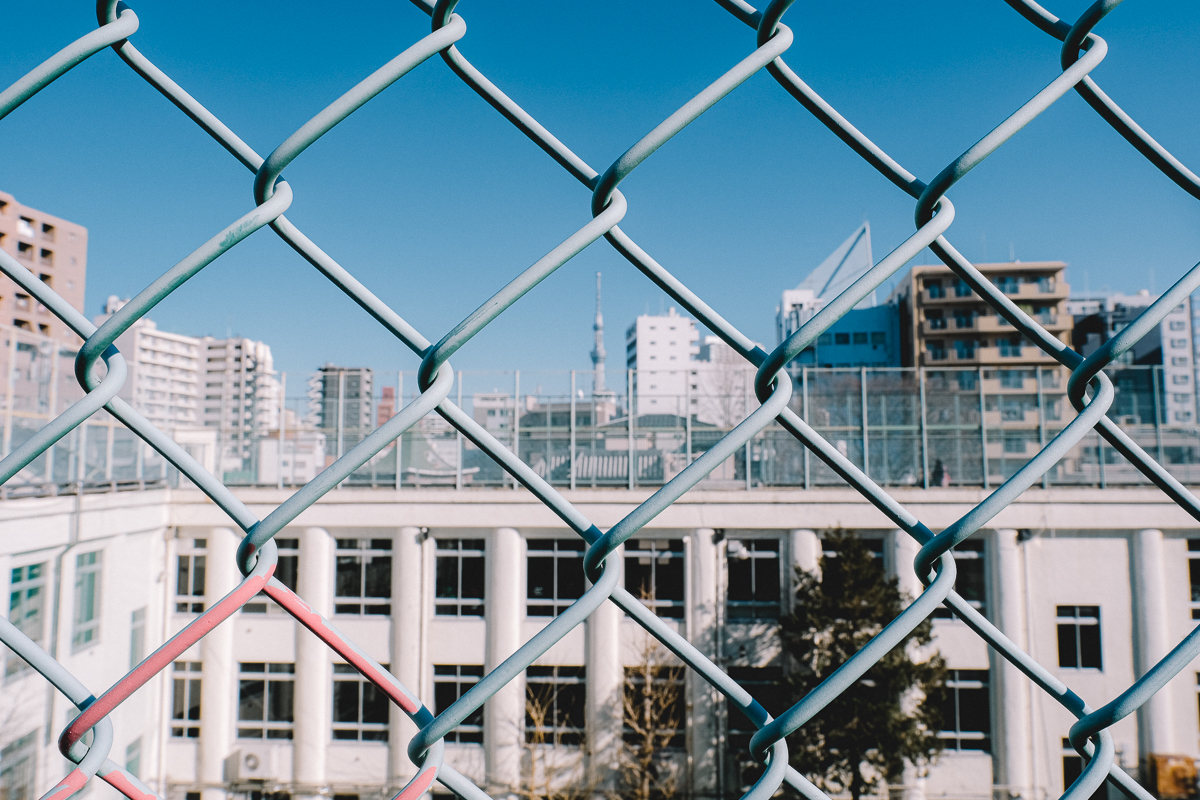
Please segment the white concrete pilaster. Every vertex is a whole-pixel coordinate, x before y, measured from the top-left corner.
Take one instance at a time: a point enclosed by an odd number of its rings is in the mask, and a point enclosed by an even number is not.
[[[521,643],[520,628],[522,617],[522,586],[524,545],[520,534],[513,528],[498,528],[490,532],[486,543],[485,614],[486,627],[485,658],[485,671],[490,672],[518,649]],[[514,794],[520,785],[521,753],[524,735],[524,681],[517,679],[509,682],[484,705],[484,741],[487,790],[495,797]]]
[[[618,789],[613,779],[622,741],[624,668],[621,657],[620,630],[623,613],[612,601],[606,601],[585,621],[585,656],[587,687],[586,698],[586,742],[588,761],[588,785],[594,787],[598,796]],[[610,568],[623,569],[624,550],[622,545],[609,558]]]
[[[1133,560],[1135,584],[1135,613],[1134,628],[1137,646],[1135,650],[1137,675],[1142,676],[1170,651],[1171,645],[1168,627],[1168,609],[1165,584],[1166,580],[1163,547],[1163,534],[1161,530],[1147,529],[1134,532],[1133,540]],[[1144,759],[1147,754],[1175,754],[1173,709],[1169,692],[1164,690],[1157,693],[1138,710],[1138,727],[1141,753]]]
[[[808,529],[795,529],[790,531],[792,561],[794,567],[806,572],[818,572],[822,549],[820,538],[815,531]]]
[[[201,792],[202,800],[225,800],[227,794],[221,786],[225,783],[224,763],[232,749],[237,667],[233,653],[234,623],[229,619],[207,634],[200,642],[200,651],[203,667],[201,690],[201,734],[198,745],[197,775],[204,787]],[[242,536],[231,528],[215,526],[207,534],[205,607],[210,608],[239,584],[241,575],[236,566],[236,550]]]
[[[308,798],[316,800],[321,797],[318,793],[326,784],[327,744],[331,736],[332,681],[329,648],[309,631],[296,625],[296,696],[299,704],[303,703],[304,713],[296,715],[293,748],[293,781],[300,787],[295,796],[301,800]],[[317,612],[327,617],[333,613],[334,540],[326,529],[313,527],[304,530],[299,538],[297,593]]]
[[[718,546],[714,540],[715,532],[711,527],[692,530],[690,541],[690,558],[688,582],[690,601],[688,625],[691,643],[707,657],[716,658],[718,650],[716,621],[718,596]],[[690,711],[690,723],[688,727],[688,743],[692,764],[691,794],[698,796],[718,796],[717,743],[718,731],[716,715],[717,708],[715,692],[707,681],[688,671],[687,675]]]
[[[903,530],[895,529],[887,533],[887,542],[893,567],[898,583],[898,588],[905,597],[905,606],[921,594],[924,588],[917,576],[914,567],[914,562],[920,546],[915,539]]]
[[[1022,673],[1005,659],[991,654],[992,671],[998,689],[993,703],[998,713],[994,715],[998,729],[997,741],[1000,745],[997,783],[1007,785],[1011,796],[1033,798],[1033,755],[1030,683]],[[995,555],[991,572],[996,591],[991,594],[997,598],[996,622],[1001,631],[1018,646],[1028,652],[1023,561],[1025,554],[1017,540],[1017,530],[1001,529],[994,532],[992,542]]]
[[[422,665],[420,664],[424,583],[423,578],[422,533],[420,528],[408,526],[399,528],[393,547],[391,672],[414,694],[420,694]],[[417,727],[399,707],[392,707],[391,712],[389,738],[389,782],[395,788],[402,786],[415,772],[415,767],[409,759],[406,750],[408,743],[417,732]]]

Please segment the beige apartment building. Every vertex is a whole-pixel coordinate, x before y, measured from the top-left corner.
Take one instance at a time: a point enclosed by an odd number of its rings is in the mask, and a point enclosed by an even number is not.
[[[18,203],[13,195],[0,191],[0,249],[13,256],[77,309],[83,310],[87,257],[87,228]],[[79,343],[78,337],[60,320],[6,277],[0,276],[0,324],[8,325],[75,346]]]
[[[902,366],[923,368],[924,393],[927,398],[931,480],[934,485],[952,485],[968,479],[994,486],[1006,479],[1074,416],[1065,397],[1067,373],[1057,361],[1023,336],[945,265],[915,266],[895,290],[891,299],[898,306]],[[1065,278],[1066,263],[1059,261],[1016,262],[977,264],[977,268],[1034,320],[1069,346],[1073,318],[1065,311],[1069,288]],[[967,425],[982,428],[979,443],[965,442],[954,433]],[[982,462],[987,464],[986,474],[978,475]]]

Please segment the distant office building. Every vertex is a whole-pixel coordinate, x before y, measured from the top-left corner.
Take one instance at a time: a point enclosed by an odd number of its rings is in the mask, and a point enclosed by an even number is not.
[[[494,390],[493,391],[476,393],[472,394],[473,419],[494,436],[500,436],[503,442],[503,436],[509,436],[516,419],[516,401],[511,393]]]
[[[143,317],[136,322],[116,340],[115,345],[125,358],[129,375],[117,395],[127,401],[153,424],[169,434],[179,428],[196,428],[202,424],[199,400],[200,385],[204,374],[201,339],[159,330],[153,320]],[[104,305],[103,314],[94,319],[99,326],[128,302],[114,295],[109,297]]]
[[[87,228],[20,204],[11,194],[0,192],[0,248],[15,258],[79,311],[83,311],[87,254]],[[7,277],[0,277],[0,322],[75,346],[79,345],[79,339],[69,327]]]
[[[1125,385],[1114,403],[1115,416],[1136,424],[1150,424],[1156,421],[1169,424],[1190,423],[1196,419],[1194,336],[1191,309],[1188,303],[1183,303],[1170,311],[1165,318],[1115,361],[1116,365],[1139,365],[1162,366],[1158,371],[1131,370],[1121,373],[1119,380]],[[1134,295],[1112,294],[1073,298],[1067,301],[1067,308],[1073,319],[1072,345],[1081,355],[1089,356],[1136,319],[1158,298],[1143,290]],[[1156,408],[1128,408],[1127,399],[1136,394],[1160,398]]]
[[[309,408],[311,421],[326,434],[326,460],[329,464],[373,430],[373,370],[365,367],[352,368],[326,364],[309,380]]]
[[[915,266],[892,293],[899,310],[902,365],[933,367],[969,366],[976,367],[1056,367],[1058,362],[1019,334],[945,265]],[[1068,342],[1073,321],[1064,306],[1069,288],[1065,280],[1065,263],[1058,261],[1016,262],[974,265],[1009,298],[1064,343]]]
[[[876,305],[873,294],[839,319],[789,364],[794,372],[800,367],[869,367],[876,368],[900,366],[899,323],[897,309],[891,305]],[[776,313],[777,345],[787,339],[873,266],[869,223],[864,223],[794,289],[784,291]]]
[[[635,414],[684,414],[688,372],[700,350],[699,335],[695,321],[679,315],[673,307],[664,315],[640,315],[626,331],[626,368],[634,370],[633,385],[630,389],[634,399]]]
[[[220,429],[221,451],[218,460],[218,470],[231,478],[236,474],[248,480],[256,479],[254,442],[263,432],[279,428],[280,388],[274,371],[271,350],[265,343],[244,338],[219,339],[205,336],[201,341],[204,367],[203,426]]]

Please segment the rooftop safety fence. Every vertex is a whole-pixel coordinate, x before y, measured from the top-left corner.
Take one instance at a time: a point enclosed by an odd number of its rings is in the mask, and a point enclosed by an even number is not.
[[[155,280],[98,329],[17,261],[0,253],[0,269],[85,339],[73,366],[84,393],[0,459],[0,483],[6,483],[104,410],[196,485],[246,533],[237,556],[241,584],[111,687],[95,693],[11,624],[0,619],[0,639],[81,709],[58,739],[62,753],[76,765],[46,797],[64,800],[98,776],[134,800],[152,795],[141,781],[110,759],[113,709],[262,589],[384,693],[421,728],[407,749],[418,770],[397,798],[418,798],[436,781],[461,797],[482,800],[489,795],[443,761],[445,736],[604,602],[614,602],[759,727],[749,746],[765,770],[744,797],[765,800],[786,783],[811,800],[827,800],[823,792],[789,765],[787,735],[807,722],[943,603],[1029,680],[1078,718],[1068,737],[1088,763],[1063,797],[1084,800],[1106,780],[1138,800],[1152,797],[1116,765],[1110,726],[1145,703],[1200,652],[1200,628],[1119,695],[1094,709],[1021,649],[954,591],[956,571],[950,551],[1079,447],[1099,440],[1198,520],[1200,501],[1162,462],[1168,444],[1147,448],[1109,416],[1117,391],[1104,370],[1200,286],[1200,266],[1188,270],[1135,321],[1086,359],[1066,347],[989,282],[948,240],[955,210],[946,192],[1065,93],[1074,90],[1121,136],[1180,188],[1200,200],[1200,179],[1143,130],[1088,75],[1106,56],[1107,42],[1093,31],[1120,0],[1099,0],[1071,23],[1029,0],[1006,0],[1061,53],[1062,72],[1004,120],[980,121],[981,139],[927,182],[910,173],[818,95],[784,59],[793,36],[782,20],[792,0],[775,0],[759,11],[742,0],[717,0],[731,15],[731,37],[743,23],[747,55],[599,172],[586,163],[471,64],[457,45],[468,41],[456,0],[415,3],[432,18],[431,31],[355,86],[274,149],[265,159],[136,49],[143,36],[135,10],[116,0],[99,1],[97,29],[72,43],[0,92],[1,119],[78,64],[108,47],[252,172],[255,206]],[[417,696],[272,576],[278,559],[273,537],[309,505],[350,477],[401,436],[410,436],[430,411],[543,503],[588,544],[583,568],[591,585],[584,595],[436,718]],[[266,226],[422,360],[415,388],[391,418],[350,446],[264,518],[258,519],[217,476],[118,396],[129,370],[113,342],[137,320],[225,252]],[[618,585],[618,560],[607,557],[688,490],[700,484],[764,433],[776,448],[784,442],[855,490],[922,545],[914,566],[926,587],[914,602],[811,694],[773,720],[745,689]],[[752,367],[757,407],[717,436],[617,525],[602,531],[555,488],[550,467],[540,470],[459,405],[450,358],[467,341],[577,254],[602,238]],[[293,202],[305,202],[281,176],[284,169],[325,133],[404,75],[435,55],[483,99],[582,184],[593,218],[516,275],[485,304],[433,341],[414,328],[283,216]],[[762,69],[889,183],[915,200],[915,232],[773,351],[764,352],[618,227],[630,209],[618,186],[639,164],[751,76]],[[878,479],[869,402],[863,440],[852,450],[852,436],[833,429],[855,417],[804,418],[803,393],[813,400],[814,379],[796,381],[785,366],[836,320],[927,247],[1030,341],[1066,368],[1065,397],[1076,414],[1042,430],[1020,466],[995,474],[996,487],[961,519],[937,534],[886,492]],[[983,485],[992,481],[985,372],[978,411],[985,418],[979,445],[988,455]]]

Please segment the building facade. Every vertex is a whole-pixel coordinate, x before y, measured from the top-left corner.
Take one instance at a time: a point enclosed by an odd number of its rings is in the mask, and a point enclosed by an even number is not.
[[[166,431],[195,428],[202,425],[200,393],[205,373],[202,339],[159,330],[153,320],[142,317],[117,338],[115,345],[124,356],[129,374],[118,395],[125,399],[154,425]],[[129,301],[111,295],[106,301],[102,314],[94,319],[95,324],[100,325]]]
[[[1142,372],[1143,386],[1126,385],[1126,394],[1139,393],[1157,398],[1153,409],[1126,408],[1119,402],[1116,416],[1137,417],[1158,413],[1161,423],[1173,425],[1192,423],[1196,418],[1195,370],[1193,321],[1189,303],[1182,303],[1168,313],[1164,319],[1114,362],[1123,365],[1151,366],[1162,368]],[[1065,304],[1074,321],[1072,340],[1075,349],[1087,357],[1130,324],[1156,300],[1146,289],[1134,295],[1117,294],[1072,298]],[[1134,371],[1128,371],[1129,378],[1139,374]]]
[[[688,377],[688,370],[700,352],[699,335],[695,320],[679,315],[672,306],[665,315],[639,315],[626,332],[626,369],[633,370],[631,392],[635,414],[685,414]]]
[[[310,422],[326,435],[326,460],[329,465],[374,429],[373,396],[374,374],[372,369],[367,367],[349,368],[326,363],[310,380],[308,390]]]
[[[280,385],[274,369],[270,347],[264,343],[245,338],[226,338],[202,337],[201,342],[204,386],[203,425],[220,430],[220,447],[219,470],[226,480],[256,480],[259,472],[255,463],[256,441],[263,432],[279,429],[281,409]]]
[[[525,492],[333,491],[278,534],[279,577],[439,713],[580,596],[583,544]],[[168,800],[222,800],[232,795],[390,797],[414,771],[404,749],[416,728],[351,668],[267,599],[257,597],[116,710],[112,755]],[[1200,526],[1155,489],[1029,491],[956,550],[959,594],[1094,707],[1116,696],[1191,630],[1200,611]],[[192,489],[8,501],[0,509],[0,576],[10,597],[7,614],[91,688],[105,687],[235,586],[237,535],[217,508]],[[910,597],[920,592],[911,568],[918,546],[852,491],[691,492],[652,521],[616,555],[624,586],[776,713],[781,666],[777,619],[788,612],[792,575],[815,568],[823,551],[820,528],[848,528],[867,540]],[[607,602],[447,737],[446,760],[495,796],[519,791],[546,740],[563,777],[597,789],[610,780],[624,734],[621,695],[645,655],[640,627]],[[960,622],[941,612],[934,619],[935,644],[951,670],[941,755],[925,777],[911,773],[903,790],[928,798],[1057,797],[1080,765],[1062,743],[1074,717],[993,654]],[[40,795],[65,774],[67,766],[52,744],[74,709],[9,655],[0,700],[0,784],[9,797]],[[682,672],[685,714],[668,748],[683,797],[738,797],[752,771],[742,749],[751,731],[704,682]],[[1112,727],[1120,767],[1145,779],[1152,755],[1200,758],[1196,663],[1186,669],[1149,703]],[[899,490],[895,498],[936,531],[952,523],[979,501],[977,490]],[[607,529],[650,493],[588,489],[571,498],[587,519]],[[547,697],[557,708],[540,730],[526,717],[526,698]],[[288,495],[274,490],[244,490],[240,499],[265,513]],[[815,527],[794,529],[798,517]]]
[[[0,191],[0,248],[15,258],[75,308],[83,312],[85,291],[88,232],[84,227],[19,203],[13,195]],[[4,275],[0,278],[0,322],[18,329],[39,334],[76,348],[81,341],[70,328]]]

